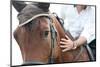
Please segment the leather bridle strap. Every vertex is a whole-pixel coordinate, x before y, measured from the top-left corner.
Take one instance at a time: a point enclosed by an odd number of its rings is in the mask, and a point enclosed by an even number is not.
[[[54,55],[54,50],[56,42],[56,35],[57,37],[56,31],[54,27],[52,22],[51,21],[50,26],[51,38],[51,47],[50,56],[48,57],[50,57],[48,62],[52,64],[53,63],[55,62]]]

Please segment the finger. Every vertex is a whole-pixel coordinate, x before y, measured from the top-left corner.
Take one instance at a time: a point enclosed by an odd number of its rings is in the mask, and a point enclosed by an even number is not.
[[[67,43],[65,42],[60,41],[60,44],[67,45]]]
[[[68,41],[64,38],[63,38],[60,40],[66,42]]]
[[[61,51],[64,52],[65,52],[69,50],[70,49],[66,48]]]
[[[59,47],[63,48],[67,48],[67,46],[62,45]]]
[[[71,39],[66,35],[64,36],[68,39]]]

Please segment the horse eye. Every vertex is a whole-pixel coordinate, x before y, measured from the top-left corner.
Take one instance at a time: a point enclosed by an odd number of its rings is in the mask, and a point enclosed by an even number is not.
[[[49,31],[45,31],[44,34],[45,37],[47,37],[49,33]]]

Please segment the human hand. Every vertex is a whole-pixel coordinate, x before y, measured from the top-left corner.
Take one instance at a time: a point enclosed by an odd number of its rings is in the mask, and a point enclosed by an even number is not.
[[[65,52],[69,50],[73,49],[74,45],[74,42],[66,35],[64,36],[67,38],[62,38],[60,41],[60,47],[62,48],[62,52]]]

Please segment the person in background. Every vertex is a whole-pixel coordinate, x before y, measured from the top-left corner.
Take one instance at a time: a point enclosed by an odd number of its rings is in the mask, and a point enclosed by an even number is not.
[[[65,30],[69,32],[72,36],[74,39],[74,41],[70,39],[66,34],[65,37],[67,38],[62,38],[60,42],[60,47],[63,48],[62,51],[65,52],[69,50],[73,50],[80,46],[81,46],[85,44],[91,44],[91,46],[95,46],[91,49],[93,49],[93,53],[95,58],[96,58],[96,51],[95,44],[96,46],[95,39],[96,41],[95,34],[95,8],[91,6],[83,5],[74,5],[73,11],[74,9],[74,14],[73,18],[70,19],[66,18],[64,20],[64,26]],[[63,8],[61,13],[64,13],[61,15],[65,15],[66,13],[66,12],[65,8],[66,10],[65,6],[63,11]],[[70,16],[69,14],[68,16]]]

